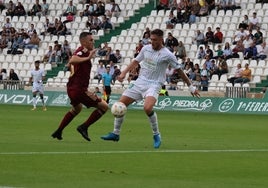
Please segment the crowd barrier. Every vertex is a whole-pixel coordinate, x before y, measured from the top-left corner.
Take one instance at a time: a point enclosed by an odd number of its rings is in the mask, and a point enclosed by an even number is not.
[[[25,82],[24,81],[16,80],[0,80],[0,89],[9,90],[23,90],[25,85]]]
[[[230,98],[246,98],[248,93],[250,92],[250,88],[249,87],[237,86],[226,86],[226,88],[225,97]]]

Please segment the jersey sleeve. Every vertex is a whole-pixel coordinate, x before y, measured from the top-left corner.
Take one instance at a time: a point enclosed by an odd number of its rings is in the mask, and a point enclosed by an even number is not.
[[[168,57],[169,61],[168,59],[170,65],[174,68],[177,69],[182,69],[182,65],[178,63],[178,61],[175,55],[168,50]]]
[[[82,49],[83,51],[82,47],[78,47],[74,52],[73,55],[80,56],[84,55],[83,54]]]

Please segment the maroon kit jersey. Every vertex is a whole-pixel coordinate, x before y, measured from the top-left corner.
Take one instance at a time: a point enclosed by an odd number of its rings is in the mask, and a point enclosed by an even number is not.
[[[82,63],[72,64],[71,67],[71,74],[69,78],[69,80],[67,84],[67,88],[71,90],[75,89],[78,90],[82,90],[86,91],[88,87],[89,83],[90,75],[92,64],[90,60],[88,60]],[[82,47],[79,47],[74,53],[74,55],[81,57],[88,57],[90,52],[86,49]]]

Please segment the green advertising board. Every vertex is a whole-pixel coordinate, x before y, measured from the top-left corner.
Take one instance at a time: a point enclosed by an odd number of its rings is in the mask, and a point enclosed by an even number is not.
[[[266,97],[262,99],[236,98],[227,98],[205,97],[198,98],[190,97],[182,97],[170,96],[164,97],[160,96],[154,108],[159,111],[163,110],[182,111],[205,112],[231,113],[236,113],[259,114],[268,114],[268,101]],[[11,104],[32,105],[32,93],[28,91],[18,90],[0,90],[0,104]],[[44,96],[45,102],[47,106],[70,106],[70,102],[67,94],[64,92],[46,91]],[[143,101],[139,101],[129,106],[129,109],[136,109],[143,110]],[[112,95],[109,103],[112,104],[119,99],[120,95],[116,94]],[[40,97],[36,100],[41,103]]]

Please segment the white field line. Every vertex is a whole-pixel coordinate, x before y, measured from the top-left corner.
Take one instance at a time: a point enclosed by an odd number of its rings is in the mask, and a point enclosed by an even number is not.
[[[73,151],[67,152],[0,152],[0,155],[53,155],[80,154],[120,154],[139,153],[231,153],[250,152],[268,152],[268,149],[224,149],[222,150],[159,150],[139,151],[77,151],[71,152]]]

